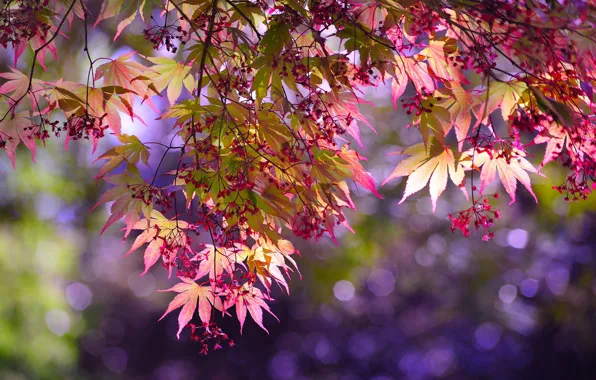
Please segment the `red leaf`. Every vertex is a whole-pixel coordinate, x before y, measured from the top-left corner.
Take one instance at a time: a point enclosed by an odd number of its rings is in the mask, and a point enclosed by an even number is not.
[[[175,309],[182,307],[178,317],[179,328],[177,334],[178,339],[181,332],[192,318],[196,309],[198,304],[199,317],[203,323],[209,323],[211,316],[212,304],[210,298],[212,294],[210,287],[204,286],[199,286],[194,280],[183,277],[178,277],[182,282],[169,289],[163,290],[158,290],[159,292],[172,291],[179,293],[170,303],[166,311],[159,320],[163,319],[167,315]]]

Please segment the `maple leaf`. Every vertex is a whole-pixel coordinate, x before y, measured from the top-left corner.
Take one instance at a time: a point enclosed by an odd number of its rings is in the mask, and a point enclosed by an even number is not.
[[[182,14],[187,15],[194,15],[196,11],[200,9],[205,6],[206,2],[202,0],[189,0],[180,2],[179,7],[174,9],[178,13],[179,17],[178,16],[180,26],[185,30],[189,30],[190,26],[186,18],[183,17]],[[200,5],[194,5],[191,3],[197,3]]]
[[[523,96],[528,87],[524,82],[513,80],[509,82],[490,82],[489,88],[485,90],[482,95],[478,96],[478,100],[473,107],[473,112],[477,119],[476,126],[488,123],[489,116],[498,109],[500,109],[503,120],[507,121],[510,114],[511,115],[518,103],[523,103]]]
[[[403,57],[399,55],[394,58],[396,63],[392,70],[393,81],[392,88],[392,99],[394,104],[394,108],[397,108],[397,101],[401,96],[405,90],[408,83],[411,81],[416,89],[417,93],[432,92],[435,88],[435,83],[433,79],[428,73],[428,64],[417,60],[412,57]]]
[[[253,80],[251,86],[251,91],[255,91],[256,97],[258,104],[266,97],[269,90],[273,68],[269,66],[265,65],[254,75]]]
[[[83,113],[86,106],[85,101],[76,93],[82,93],[84,86],[78,83],[67,81],[61,79],[53,83],[47,83],[52,86],[46,90],[45,94],[48,104],[47,108],[41,112],[44,114],[56,109],[63,111],[67,119],[76,114],[80,115]]]
[[[114,147],[102,154],[97,160],[106,159],[108,160],[100,170],[96,178],[100,178],[126,161],[128,163],[135,165],[141,160],[146,165],[148,165],[149,152],[149,148],[138,139],[138,137],[122,134],[117,136],[122,145]]]
[[[69,13],[67,18],[69,26],[69,30],[72,26],[75,14],[79,19],[84,20],[85,16],[83,2],[77,1],[74,5],[71,13]],[[66,0],[55,0],[56,6],[55,13],[62,13],[66,12],[69,7],[73,3]]]
[[[155,105],[151,101],[150,96],[160,93],[153,85],[147,76],[153,69],[131,59],[137,54],[133,51],[122,55],[115,59],[101,65],[95,70],[95,80],[104,79],[104,84],[110,86],[117,86],[128,89],[132,92],[122,94],[129,104],[133,104],[133,94],[137,94],[143,101],[148,100],[150,107],[157,112]]]
[[[485,187],[493,181],[498,171],[500,180],[511,199],[510,205],[515,202],[516,196],[517,180],[527,189],[537,202],[537,198],[532,189],[530,178],[527,172],[532,173],[540,174],[536,168],[525,158],[526,154],[522,151],[518,149],[512,149],[508,151],[500,150],[490,152],[477,152],[473,157],[470,150],[467,155],[473,158],[465,164],[478,168],[482,167],[481,174],[481,185],[479,190],[481,194]]]
[[[0,140],[5,144],[4,148],[14,168],[16,163],[16,149],[21,141],[31,151],[33,160],[35,159],[36,147],[35,139],[31,136],[31,132],[27,130],[32,124],[28,116],[30,116],[29,112],[24,111],[16,114],[9,114],[4,120],[0,122]]]
[[[446,41],[431,40],[426,48],[419,53],[420,58],[426,58],[428,63],[428,67],[437,78],[450,81],[453,79],[449,70],[449,65],[446,60],[446,49],[454,47],[454,40],[451,39]],[[451,42],[448,45],[447,41]]]
[[[577,51],[578,58],[584,58],[587,56],[591,56],[592,59],[596,59],[596,44],[594,44],[594,39],[596,36],[596,31],[592,28],[587,29],[578,29],[570,33],[570,40],[573,41],[576,47]]]
[[[360,112],[357,107],[358,104],[372,104],[372,103],[365,101],[354,94],[350,92],[344,92],[337,94],[331,91],[321,95],[321,98],[328,102],[329,102],[328,108],[331,114],[337,117],[337,121],[357,142],[361,147],[362,144],[360,136],[360,132],[357,121],[360,121],[364,123],[376,133],[376,132],[372,126],[368,121]],[[351,118],[346,118],[347,115]]]
[[[553,125],[543,129],[534,139],[534,143],[538,144],[545,143],[547,144],[544,154],[543,160],[539,168],[541,168],[558,157],[566,146],[569,149],[570,142],[568,134],[564,127],[554,123]]]
[[[104,177],[105,181],[116,186],[110,189],[104,193],[90,211],[105,203],[113,201],[110,211],[110,215],[101,231],[102,234],[107,228],[118,220],[125,218],[126,226],[125,238],[129,234],[132,229],[140,219],[140,214],[147,216],[151,215],[152,211],[152,203],[146,204],[144,199],[136,195],[135,190],[141,187],[148,186],[134,165],[128,164],[125,173]]]
[[[236,264],[242,263],[247,258],[247,251],[241,248],[232,248],[216,247],[210,244],[206,244],[205,249],[198,253],[191,261],[200,261],[199,268],[196,275],[196,278],[201,278],[209,273],[209,278],[214,280],[220,276],[224,271],[228,273],[233,273]]]
[[[268,214],[279,217],[283,220],[287,221],[291,220],[292,216],[294,213],[294,208],[292,203],[288,196],[277,187],[272,185],[265,185],[265,188],[259,191],[260,197],[258,200],[258,207],[263,210],[265,210]]]
[[[268,331],[263,324],[263,310],[265,310],[279,321],[275,315],[271,311],[269,307],[265,301],[273,301],[273,299],[264,294],[260,289],[245,283],[241,288],[237,290],[232,298],[223,302],[223,305],[214,305],[223,312],[233,306],[235,306],[237,317],[240,323],[240,332],[242,333],[243,326],[248,312],[257,325],[268,333]]]
[[[395,110],[397,110],[398,101],[401,97],[405,91],[407,87],[408,81],[407,77],[400,75],[394,75],[391,83],[392,83],[391,87],[392,93],[392,102]]]
[[[15,43],[14,48],[14,58],[13,63],[15,67],[17,67],[17,63],[20,56],[24,53],[28,46],[30,46],[32,50],[36,51],[36,50],[41,48],[47,42],[40,35],[36,35],[28,41],[22,41]],[[51,42],[38,52],[37,56],[37,60],[40,65],[47,72],[47,68],[45,62],[45,58],[47,51],[50,51],[54,57],[54,60],[57,61],[58,57],[55,42]],[[53,25],[53,33],[58,33]]]
[[[114,37],[114,42],[125,28],[133,22],[138,12],[139,12],[144,22],[149,22],[153,6],[153,0],[105,0],[102,5],[100,14],[93,27],[95,27],[103,20],[117,16],[118,18],[118,23],[117,30]]]
[[[412,124],[418,127],[422,136],[423,142],[425,146],[429,144],[430,136],[431,138],[431,131],[437,139],[442,142],[444,137],[451,128],[451,114],[443,107],[436,105],[428,112],[423,112],[417,117],[415,117]]]
[[[579,160],[592,159],[589,157],[596,157],[596,148],[593,143],[596,139],[596,134],[592,129],[586,130],[566,128],[562,125],[555,122],[544,122],[542,129],[534,139],[534,143],[538,144],[547,143],[545,150],[543,160],[540,166],[540,169],[550,162],[556,159],[565,149],[573,160]]]
[[[121,131],[121,121],[120,112],[124,113],[129,115],[134,122],[135,118],[143,123],[143,121],[133,110],[132,106],[123,95],[133,94],[133,91],[117,86],[105,86],[100,88],[90,88],[87,90],[88,94],[88,103],[90,108],[97,117],[104,115],[111,130],[118,135]],[[94,148],[98,142],[94,139]]]
[[[182,282],[177,284],[170,288],[165,290],[158,290],[158,292],[174,291],[178,293],[175,297],[169,304],[167,309],[159,320],[160,321],[171,312],[181,307],[183,307],[178,316],[178,329],[177,335],[178,339],[185,326],[189,323],[198,307],[198,313],[202,322],[206,324],[210,322],[212,307],[212,301],[213,297],[211,288],[208,286],[201,286],[192,279],[184,277],[178,277]]]
[[[452,84],[451,92],[453,96],[448,96],[444,102],[440,103],[443,107],[447,109],[451,117],[451,122],[442,124],[447,128],[444,128],[445,136],[448,134],[452,126],[454,126],[456,135],[458,142],[458,149],[461,151],[466,138],[472,123],[472,105],[474,101],[474,96],[463,88],[459,83]]]
[[[292,269],[286,264],[286,260],[293,264],[294,269],[298,270],[296,263],[291,255],[297,252],[294,248],[291,242],[282,239],[275,244],[270,243],[261,238],[251,249],[245,246],[241,247],[243,252],[242,256],[247,258],[247,264],[250,271],[254,272],[269,292],[273,281],[277,282],[281,286],[289,293],[289,288],[284,276],[284,274],[288,276]]]
[[[379,18],[384,19],[388,12],[386,9],[381,9],[374,7],[361,7],[357,13],[358,19],[362,21],[364,25],[366,25],[369,29],[374,30],[377,26]],[[355,6],[360,6],[360,3],[356,3]],[[379,16],[379,9],[381,14]]]
[[[155,65],[151,67],[152,71],[146,74],[153,82],[153,83],[159,94],[167,87],[167,97],[172,107],[181,94],[183,86],[191,93],[196,89],[195,79],[190,74],[191,66],[169,58],[161,57],[145,57]]]
[[[12,71],[9,73],[0,73],[0,77],[8,80],[0,87],[0,94],[7,95],[9,105],[13,103],[27,93],[29,82],[29,77],[21,72],[13,68],[8,68]],[[31,104],[36,104],[36,100],[44,89],[42,81],[37,79],[33,78],[31,82],[31,90],[28,94]]]
[[[289,32],[289,25],[283,24],[274,23],[267,31],[262,38],[259,43],[259,47],[261,51],[265,54],[270,55],[277,55],[283,48],[286,43],[291,40],[291,36]]]
[[[465,189],[462,185],[465,177],[465,168],[462,163],[464,159],[460,158],[456,163],[455,157],[451,149],[440,146],[434,139],[429,156],[424,144],[417,144],[406,149],[402,152],[397,154],[405,154],[411,156],[401,161],[389,176],[383,183],[402,176],[408,176],[404,193],[402,198],[399,203],[403,203],[409,196],[419,191],[428,184],[431,197],[433,213],[436,209],[437,200],[446,188],[448,177],[457,186],[461,188],[465,195],[467,196]]]
[[[366,160],[366,158],[360,156],[356,151],[352,150],[348,150],[346,146],[343,146],[341,151],[337,152],[338,156],[348,163],[348,167],[352,174],[351,178],[365,188],[372,192],[376,196],[380,199],[384,199],[378,192],[375,185],[374,180],[371,174],[365,171],[360,161],[362,160]]]
[[[156,210],[151,210],[149,215],[144,213],[147,211],[143,211],[145,216],[150,215],[150,217],[144,220],[140,220],[136,221],[132,229],[144,231],[136,238],[126,256],[127,256],[146,243],[149,243],[144,253],[144,260],[145,268],[141,275],[146,274],[151,267],[156,263],[161,256],[161,248],[164,244],[182,247],[186,247],[186,235],[182,232],[188,225],[186,221],[170,220]]]

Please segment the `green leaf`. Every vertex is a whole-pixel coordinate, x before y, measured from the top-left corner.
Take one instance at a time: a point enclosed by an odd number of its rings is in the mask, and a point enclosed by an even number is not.
[[[277,24],[268,29],[263,37],[260,42],[260,46],[261,50],[264,54],[277,56],[281,51],[287,42],[291,40],[291,37],[289,31],[289,25],[281,24]]]
[[[268,92],[271,77],[272,69],[270,66],[265,66],[256,73],[252,85],[251,90],[256,92],[257,101],[260,102],[264,98],[265,98]]]

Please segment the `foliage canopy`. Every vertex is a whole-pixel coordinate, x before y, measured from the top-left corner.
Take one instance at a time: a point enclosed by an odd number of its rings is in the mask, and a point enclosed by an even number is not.
[[[289,293],[288,276],[298,270],[290,235],[316,240],[326,234],[335,240],[334,229],[339,225],[349,226],[343,210],[354,207],[348,184],[350,180],[381,197],[362,157],[350,144],[362,145],[359,127],[375,128],[359,110],[365,89],[390,86],[394,108],[402,107],[411,118],[408,127],[419,131],[421,141],[400,151],[405,157],[384,182],[407,176],[403,200],[429,186],[433,209],[450,181],[470,199],[470,207],[450,216],[452,227],[467,236],[475,228],[486,241],[492,237],[491,226],[500,215],[483,189],[497,177],[513,203],[519,183],[534,196],[530,176],[541,175],[542,167],[554,160],[569,170],[565,183],[553,186],[569,200],[585,199],[592,190],[596,167],[594,103],[596,44],[596,6],[593,1],[355,0],[133,0],[104,0],[98,14],[93,14],[84,0],[6,0],[0,8],[0,45],[14,50],[14,68],[1,74],[0,144],[14,164],[20,142],[34,155],[39,142],[62,135],[67,146],[73,140],[89,139],[95,148],[106,133],[116,134],[120,143],[97,158],[105,162],[96,177],[112,185],[97,204],[113,203],[104,229],[124,218],[126,238],[134,229],[139,232],[129,253],[144,247],[145,274],[158,262],[181,281],[169,290],[177,293],[164,315],[180,308],[178,335],[187,326],[206,354],[210,341],[216,349],[233,341],[217,326],[216,319],[234,310],[242,328],[248,314],[263,330],[263,310],[269,313],[270,292],[274,284]],[[91,56],[87,37],[92,27],[115,20],[114,40],[143,24],[143,36],[156,51],[151,57],[132,52],[113,58]],[[75,33],[73,29],[84,29],[83,49],[89,62],[85,83],[72,82],[73,78],[38,79],[39,65],[44,70],[48,52],[59,60],[59,40]],[[123,116],[143,124],[139,109],[146,106],[156,110],[175,127],[172,141],[142,141],[138,136],[121,134]],[[164,150],[152,177],[144,177],[139,170],[161,146]],[[26,50],[33,51],[32,62],[24,72],[16,69]],[[164,172],[161,166],[167,155],[176,155],[176,169]],[[543,159],[536,161],[527,149],[538,144],[544,148]],[[168,178],[168,184],[160,184],[157,176]],[[201,323],[191,323],[197,311]]]

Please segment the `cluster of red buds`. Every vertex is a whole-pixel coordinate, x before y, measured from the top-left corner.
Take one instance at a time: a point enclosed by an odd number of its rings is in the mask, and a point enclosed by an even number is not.
[[[82,115],[73,115],[68,118],[67,121],[62,123],[62,127],[53,126],[53,132],[59,135],[61,131],[67,132],[68,138],[74,140],[85,139],[90,140],[88,139],[96,140],[104,137],[106,129],[108,129],[108,125],[104,125],[104,118],[108,115],[106,114],[99,117],[92,115],[86,112]]]
[[[12,141],[13,139],[13,137],[9,136],[2,132],[0,132],[0,149],[5,149],[8,142]]]
[[[500,218],[500,214],[498,210],[493,208],[488,199],[480,195],[480,198],[474,199],[471,207],[453,214],[449,214],[448,219],[452,222],[451,231],[460,230],[465,237],[468,237],[470,233],[470,224],[473,224],[476,231],[482,230],[483,235],[482,240],[487,241],[493,238],[494,234],[491,230],[491,228],[494,224],[494,220]],[[497,200],[500,196],[496,193],[492,196]],[[478,191],[475,186],[471,188],[473,192]]]
[[[420,92],[418,92],[412,97],[404,99],[401,99],[402,106],[408,115],[415,113],[415,116],[419,116],[424,112],[428,113],[432,112],[433,105],[433,101],[442,100],[439,97],[435,98],[428,92],[427,92],[426,88],[422,87]]]
[[[25,137],[27,138],[39,140],[45,143],[50,137],[50,134],[47,127],[50,126],[54,135],[59,136],[58,127],[60,121],[50,121],[42,116],[39,118],[39,122],[35,123],[29,126],[22,129],[29,134]]]
[[[175,43],[176,39],[180,41],[180,44],[184,45],[188,41],[189,35],[188,31],[184,30],[180,25],[173,24],[165,25],[158,25],[152,17],[155,24],[143,30],[143,34],[146,40],[152,43],[155,50],[159,49],[163,46],[165,46],[166,50],[172,53],[176,53],[178,49]]]
[[[211,322],[200,325],[190,323],[186,326],[191,330],[191,341],[197,342],[202,345],[200,353],[202,355],[207,355],[209,351],[209,344],[213,343],[213,350],[218,350],[222,348],[225,343],[229,347],[233,347],[235,344],[233,340],[225,333],[222,330],[215,322]]]
[[[47,23],[40,17],[40,13],[45,10],[50,0],[21,0],[14,2],[5,0],[0,7],[0,45],[6,49],[9,44],[14,46],[22,42],[28,41],[37,36],[44,38],[50,29],[51,25]],[[16,7],[10,5],[12,3],[17,3]]]
[[[553,186],[553,189],[557,191],[561,194],[565,195],[564,201],[568,202],[572,201],[576,202],[580,200],[586,200],[593,189],[593,178],[586,179],[585,176],[572,174],[567,177],[565,182],[561,185],[557,186]],[[590,181],[592,184],[591,186]]]

